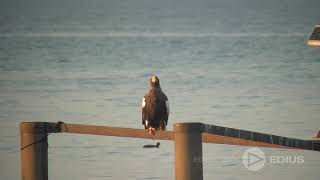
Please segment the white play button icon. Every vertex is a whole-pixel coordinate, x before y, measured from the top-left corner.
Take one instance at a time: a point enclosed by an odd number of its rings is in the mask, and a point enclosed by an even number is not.
[[[245,151],[242,157],[242,160],[244,165],[248,170],[253,171],[257,171],[264,167],[265,161],[265,154],[261,149],[257,148],[250,148]]]

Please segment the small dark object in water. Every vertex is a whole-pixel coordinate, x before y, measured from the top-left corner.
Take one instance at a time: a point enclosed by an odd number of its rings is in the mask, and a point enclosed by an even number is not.
[[[156,145],[147,144],[149,145],[144,145],[143,148],[159,148],[160,144],[158,141]]]

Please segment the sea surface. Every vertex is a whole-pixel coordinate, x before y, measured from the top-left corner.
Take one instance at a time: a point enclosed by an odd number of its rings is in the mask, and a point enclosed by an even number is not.
[[[137,128],[141,128],[141,101],[148,88],[149,77],[154,74],[159,76],[162,88],[169,98],[171,110],[168,129],[172,130],[173,124],[183,122],[199,122],[304,139],[312,139],[320,127],[320,49],[306,46],[306,42],[315,25],[320,23],[320,0],[314,0],[124,0],[2,0],[0,7],[0,180],[20,180],[20,146],[19,123],[23,121],[47,121]],[[173,142],[161,141],[160,149],[142,149],[143,144],[157,143],[151,140],[68,134],[51,134],[49,138],[49,179],[70,180],[135,179],[139,180],[175,179]],[[262,148],[267,157],[274,156],[304,156],[304,163],[272,163],[267,161],[261,170],[253,172],[244,167],[241,159],[246,147],[210,144],[203,144],[204,162],[204,179],[238,180],[269,179],[291,180],[296,179],[319,180],[320,152],[296,150],[285,150]]]

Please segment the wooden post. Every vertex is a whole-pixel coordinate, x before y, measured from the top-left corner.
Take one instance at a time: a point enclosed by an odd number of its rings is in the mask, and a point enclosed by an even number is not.
[[[55,123],[39,122],[23,122],[20,124],[21,146],[21,172],[22,180],[48,180],[48,151],[47,136],[48,132],[53,132],[55,128],[56,124]]]
[[[203,174],[202,151],[202,123],[178,123],[174,125],[175,137],[175,141],[174,145],[175,149],[175,172],[176,180],[203,180]]]

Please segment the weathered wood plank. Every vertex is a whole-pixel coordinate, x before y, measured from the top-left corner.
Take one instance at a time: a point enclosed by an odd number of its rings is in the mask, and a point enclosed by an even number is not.
[[[307,43],[307,45],[312,46],[319,46],[320,48],[320,26],[318,25],[316,25]]]
[[[312,140],[304,140],[268,134],[232,128],[212,125],[202,124],[202,139],[203,143],[207,143],[226,144],[230,145],[251,146],[259,147],[282,148],[289,148],[309,150],[320,151],[320,141]],[[75,124],[63,123],[59,123],[59,127],[53,123],[48,123],[52,132],[58,132],[95,135],[112,136],[120,137],[137,138],[149,139],[168,140],[173,141],[175,136],[175,132],[169,131],[158,131],[155,136],[150,135],[146,130],[142,129],[127,128],[104,126],[87,125]]]
[[[174,133],[170,131],[158,131],[155,136],[150,135],[147,131],[143,129],[125,128],[116,127],[104,126],[86,125],[74,124],[70,124],[64,123],[61,128],[62,132],[68,133],[87,134],[95,135],[112,136],[122,137],[139,138],[148,139],[169,140],[173,140],[174,136]]]
[[[203,133],[202,136],[202,142],[205,143],[223,144],[230,145],[249,146],[260,147],[279,148],[291,148],[286,146],[273,144],[261,142],[249,140],[236,138],[234,137],[223,136],[219,135]]]
[[[309,150],[320,151],[320,141],[306,140],[297,139],[293,138],[285,137],[274,135],[256,132],[237,129],[227,127],[217,126],[213,125],[203,124],[203,132],[211,135],[215,135],[215,136],[205,137],[207,141],[212,143],[227,144],[263,147],[289,148]]]

